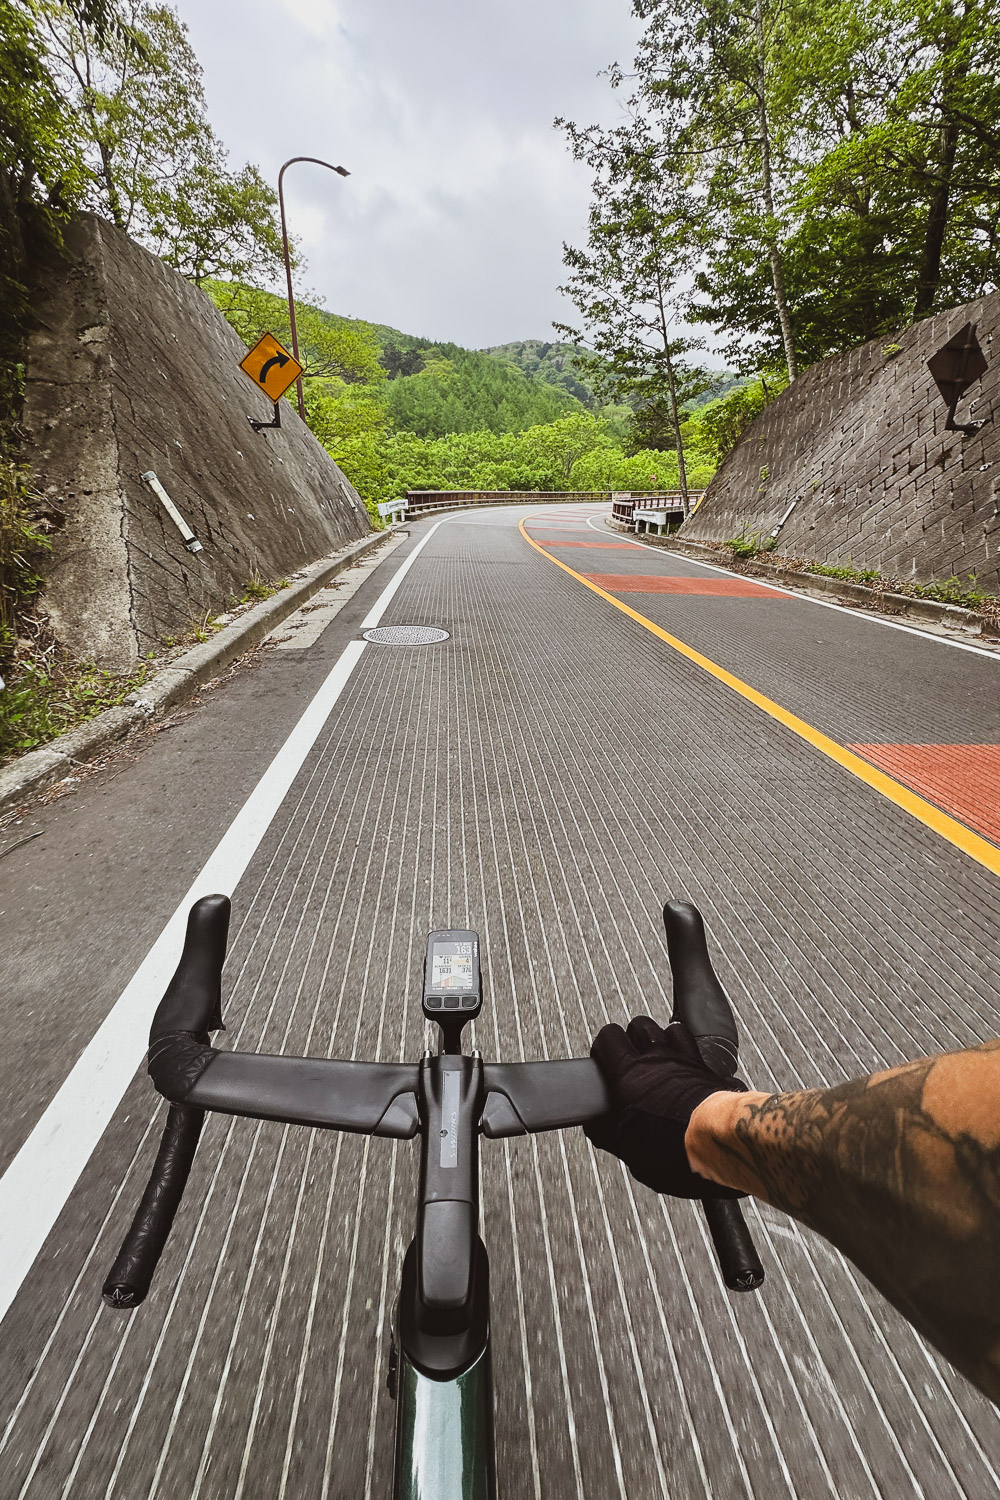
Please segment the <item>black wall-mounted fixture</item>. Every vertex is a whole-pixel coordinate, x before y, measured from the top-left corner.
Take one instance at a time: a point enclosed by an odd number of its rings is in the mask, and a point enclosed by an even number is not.
[[[959,431],[969,434],[976,432],[984,423],[980,421],[969,424],[957,424],[954,419],[958,402],[971,385],[985,373],[988,363],[976,336],[976,324],[968,323],[928,360],[927,366],[949,410],[945,431]]]

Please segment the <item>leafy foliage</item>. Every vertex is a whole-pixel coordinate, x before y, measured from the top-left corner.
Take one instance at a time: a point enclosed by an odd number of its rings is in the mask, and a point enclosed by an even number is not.
[[[656,159],[655,144],[636,121],[608,132],[565,126],[575,154],[595,171],[586,247],[564,246],[564,262],[571,274],[562,290],[570,296],[584,320],[582,330],[554,325],[585,346],[576,359],[599,393],[629,402],[634,412],[629,439],[629,448],[672,446],[677,456],[679,486],[687,509],[687,481],[681,417],[685,405],[710,389],[714,376],[684,358],[702,343],[684,336],[675,326],[679,309],[679,291],[685,272],[691,269],[697,209],[681,178],[662,169]]]
[[[362,321],[335,316],[324,309],[296,299],[296,321],[300,356],[306,381],[335,381],[342,385],[361,382],[378,387],[384,380],[378,339],[373,326]],[[235,280],[228,281],[208,280],[203,288],[250,348],[266,332],[272,332],[281,343],[290,348],[292,344],[287,299]]]
[[[747,428],[764,409],[788,385],[787,370],[780,369],[762,373],[702,408],[688,421],[689,440],[694,443],[706,461],[716,465],[722,462],[734,448]]]
[[[402,375],[390,383],[387,394],[389,410],[395,425],[428,437],[483,430],[500,433],[521,431],[559,418],[582,408],[574,396],[545,382],[525,375],[510,364],[487,355],[448,344],[429,349],[422,357],[422,367],[418,373]]]
[[[632,75],[613,67],[612,86],[631,90],[623,124],[610,131],[568,126],[576,154],[602,158],[605,174],[594,201],[634,179],[633,158],[642,153],[663,184],[679,185],[692,205],[682,243],[692,268],[686,317],[714,327],[730,357],[743,369],[786,367],[792,379],[799,367],[996,288],[1000,271],[1000,11],[977,0],[634,0],[633,9],[646,23]]]
[[[513,365],[527,375],[565,391],[576,398],[584,407],[593,408],[597,403],[594,387],[579,367],[580,356],[585,353],[581,346],[557,342],[553,343],[536,340],[522,340],[488,348],[484,352]]]
[[[375,520],[377,503],[416,489],[568,490],[582,488],[636,490],[677,488],[678,466],[674,452],[623,451],[625,424],[620,408],[589,412],[570,394],[487,353],[415,338],[391,328],[339,317],[307,303],[296,302],[300,354],[306,366],[305,399],[308,424],[362,496]],[[267,329],[287,344],[290,338],[285,300],[244,285],[212,281],[205,288],[249,346]],[[712,476],[709,463],[699,455],[695,482],[701,487]],[[390,379],[389,369],[403,370],[411,360],[421,368]]]
[[[50,546],[47,536],[33,520],[33,508],[25,471],[10,459],[0,458],[0,664],[5,664],[11,658],[16,642],[16,627],[19,613],[29,605],[42,586],[34,563]]]
[[[87,721],[108,708],[118,706],[149,678],[150,667],[145,662],[134,673],[125,675],[100,668],[92,662],[79,663],[53,650],[48,654],[26,663],[4,693],[0,694],[0,761],[28,751]]]
[[[141,0],[127,0],[126,25],[116,33],[99,35],[85,26],[58,0],[42,0],[51,71],[74,114],[76,147],[90,171],[84,201],[198,284],[211,277],[245,278],[251,270],[265,278],[281,269],[282,255],[276,196],[253,165],[231,172],[223,146],[208,123],[201,70],[188,40],[186,28],[171,8]]]
[[[29,261],[53,252],[61,243],[60,218],[79,201],[86,179],[86,166],[76,145],[73,114],[51,73],[35,8],[26,0],[0,0],[0,453],[8,450],[21,394],[23,352],[29,319],[26,280]],[[96,14],[105,33],[112,24],[112,7],[77,6],[80,25],[92,24]]]
[[[427,439],[407,431],[390,431],[379,437],[349,437],[330,449],[334,457],[365,497],[374,501],[393,498],[412,489],[559,490],[637,490],[676,489],[679,480],[675,453],[643,452],[627,457],[603,418],[584,412],[516,433],[498,434],[480,431]],[[703,463],[693,472],[692,483],[705,486],[714,470]]]

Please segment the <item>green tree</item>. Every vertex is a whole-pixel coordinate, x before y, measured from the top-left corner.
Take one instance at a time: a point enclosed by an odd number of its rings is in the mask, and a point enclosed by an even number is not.
[[[979,296],[996,285],[1000,269],[1000,11],[981,0],[635,0],[634,10],[647,24],[630,81],[632,121],[649,136],[664,174],[684,177],[712,233],[705,236],[689,315],[720,330],[734,359],[771,366],[782,358],[789,371],[944,307]],[[622,88],[627,76],[616,68],[611,82]]]
[[[306,382],[335,380],[347,384],[363,383],[380,388],[386,380],[381,364],[378,336],[373,326],[361,320],[339,317],[318,306],[296,300],[296,320],[300,353]],[[271,332],[285,347],[291,347],[291,332],[286,298],[237,281],[209,280],[204,289],[250,348],[264,332]]]
[[[930,311],[975,297],[997,283],[997,206],[1000,201],[1000,141],[994,127],[1000,105],[1000,21],[991,7],[936,0],[788,0],[788,19],[782,63],[775,76],[776,111],[796,125],[787,135],[786,170],[790,221],[786,250],[798,345],[810,360],[893,330]]]
[[[84,196],[88,178],[73,111],[52,73],[38,10],[29,0],[0,0],[0,444],[19,396],[19,370],[28,317],[26,279],[29,260],[49,254],[61,244],[61,222]],[[93,39],[124,46],[135,46],[123,18],[111,0],[72,0],[64,7],[81,31]]]
[[[799,365],[788,293],[783,238],[786,210],[781,168],[786,120],[776,114],[773,81],[785,40],[785,0],[635,0],[633,10],[648,23],[637,54],[633,111],[656,122],[657,149],[664,171],[697,185],[696,200],[713,233],[704,246],[709,267],[733,254],[769,268],[768,313],[780,336],[790,378],[794,380]],[[625,80],[620,70],[612,70],[616,87]]]
[[[687,424],[689,443],[713,470],[733,449],[751,423],[788,384],[787,370],[780,368],[760,373],[723,396],[707,404],[691,416]]]
[[[691,272],[701,239],[696,206],[682,179],[664,168],[655,141],[636,123],[608,131],[580,130],[573,124],[565,124],[575,155],[596,172],[585,248],[564,247],[564,263],[572,274],[561,290],[571,298],[584,320],[582,329],[553,325],[590,351],[578,360],[600,394],[628,401],[634,410],[669,412],[685,512],[688,508],[687,481],[681,423],[684,403],[710,386],[713,376],[684,360],[702,342],[683,336],[676,326],[685,273]]]
[[[582,378],[577,365],[579,355],[585,352],[570,345],[537,340],[523,340],[488,348],[484,352],[510,363],[526,374],[566,391],[588,408],[594,407],[594,392],[589,382]]]
[[[389,384],[387,399],[395,424],[426,436],[443,436],[449,433],[485,430],[504,432],[522,430],[559,419],[562,415],[582,410],[579,402],[569,392],[542,379],[527,375],[511,364],[482,352],[465,350],[453,345],[444,345],[421,351],[422,366],[417,373],[399,376]]]
[[[282,252],[275,195],[254,166],[231,172],[225,151],[207,119],[201,69],[188,40],[186,28],[170,7],[129,0],[128,32],[97,33],[82,26],[59,0],[45,0],[43,9],[52,71],[75,114],[79,146],[92,172],[86,202],[197,284],[218,276],[267,278],[281,270]]]
[[[1000,136],[995,125],[1000,114],[1000,12],[979,0],[903,0],[890,9],[891,23],[902,41],[905,60],[897,96],[889,102],[884,150],[887,171],[898,183],[916,193],[922,209],[919,235],[915,243],[916,279],[913,313],[917,318],[931,311],[956,271],[972,272],[964,288],[955,285],[955,292],[973,294],[972,285],[995,280],[997,273],[997,207],[1000,190]]]

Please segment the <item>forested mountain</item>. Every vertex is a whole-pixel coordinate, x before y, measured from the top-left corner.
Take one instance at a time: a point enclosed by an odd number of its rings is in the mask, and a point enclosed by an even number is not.
[[[678,485],[679,465],[672,432],[653,414],[634,412],[627,406],[600,405],[588,392],[589,407],[544,375],[560,371],[541,340],[511,346],[533,369],[523,370],[498,352],[476,351],[411,335],[390,327],[346,318],[300,301],[297,305],[299,352],[305,366],[304,395],[308,425],[371,504],[414,488],[671,489]],[[710,393],[686,419],[683,432],[691,486],[703,488],[740,427],[762,403],[755,391],[735,428],[722,392],[744,383],[722,372]],[[209,280],[204,287],[249,346],[268,330],[287,346],[292,341],[285,298],[244,285]],[[559,359],[569,347],[550,345]]]
[[[590,392],[577,382],[582,399],[560,383],[550,381],[541,369],[536,373],[488,350],[471,350],[450,342],[436,342],[387,326],[341,316],[299,303],[298,314],[300,350],[311,373],[328,368],[330,340],[352,347],[362,341],[377,349],[377,361],[385,375],[383,398],[394,427],[429,438],[471,432],[515,433],[553,421],[593,404]],[[282,298],[245,289],[239,295],[254,302],[256,323],[264,306],[269,329],[287,342],[290,335]],[[361,378],[342,358],[336,373],[349,382]],[[225,287],[216,286],[212,293],[229,316],[224,300]],[[531,341],[532,347],[545,348],[541,341]],[[249,326],[240,330],[248,337],[253,330]]]
[[[591,380],[577,368],[575,358],[581,347],[563,342],[546,342],[539,340],[524,340],[487,348],[482,352],[514,365],[527,375],[569,392],[589,409],[600,409],[605,403],[595,394]],[[746,378],[726,370],[720,370],[717,377],[704,392],[700,393],[686,405],[692,411],[718,399],[744,383]]]
[[[529,339],[486,348],[482,352],[513,365],[527,375],[541,380],[572,395],[584,405],[590,407],[596,404],[592,385],[576,367],[575,358],[578,349],[570,344]]]
[[[430,438],[471,431],[511,433],[556,420],[581,409],[581,404],[570,392],[557,389],[543,380],[526,375],[513,366],[486,353],[464,350],[454,345],[442,345],[422,353],[422,368],[413,374],[401,374],[389,382],[386,394],[390,413],[396,426]]]
[[[587,409],[602,416],[618,436],[624,437],[630,415],[628,407],[611,407],[600,401],[573,369],[574,346],[532,339],[479,351],[408,334],[388,326],[345,317],[299,302],[297,315],[300,350],[311,380],[335,377],[349,384],[372,381],[375,360],[384,373],[380,396],[393,427],[428,438],[475,432],[518,433]],[[266,328],[287,344],[291,337],[283,298],[230,283],[210,283],[211,294],[250,343]],[[721,371],[719,380],[690,407],[702,406],[740,383],[739,378]]]
[[[505,357],[504,351],[470,350],[451,343],[436,343],[384,325],[371,324],[379,344],[379,362],[390,380],[386,398],[395,426],[429,437],[473,431],[516,432],[552,421],[594,403],[590,389],[567,373],[566,380],[549,378],[556,365]],[[514,349],[546,349],[540,340],[509,348]]]
[[[435,343],[390,327],[347,318],[301,302],[297,306],[299,351],[306,368],[307,391],[329,400],[333,393],[330,381],[377,390],[379,404],[391,426],[429,439],[468,432],[518,433],[583,410],[572,394],[519,370],[508,361],[447,342]],[[285,298],[242,285],[212,281],[205,288],[250,345],[266,330],[290,347],[290,333]],[[355,397],[350,404],[356,418],[359,406]]]

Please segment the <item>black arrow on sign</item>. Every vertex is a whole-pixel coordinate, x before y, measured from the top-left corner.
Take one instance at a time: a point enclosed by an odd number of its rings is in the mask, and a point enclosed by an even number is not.
[[[263,386],[265,384],[267,375],[272,366],[282,367],[288,363],[289,356],[282,354],[276,354],[266,361],[262,367],[257,378],[259,383]]]

